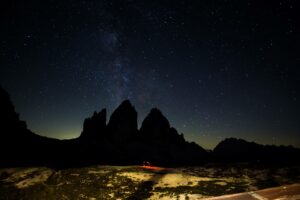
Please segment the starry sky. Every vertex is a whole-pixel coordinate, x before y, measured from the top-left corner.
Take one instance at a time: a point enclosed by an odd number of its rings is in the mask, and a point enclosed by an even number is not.
[[[300,147],[299,96],[300,54],[299,44],[299,2],[295,1],[204,0],[168,1],[145,0],[141,1],[129,0],[108,1],[86,0],[35,1],[31,0],[4,0],[0,9],[1,16],[0,49],[0,84],[9,92],[20,118],[26,121],[29,129],[38,134],[61,139],[78,137],[81,132],[84,118],[89,117],[96,110],[108,108],[108,116],[125,99],[131,100],[139,114],[138,118],[139,126],[152,107],[158,107],[178,131],[183,133],[188,141],[194,141],[206,148],[211,149],[221,140],[228,137],[236,137],[264,144],[282,144]]]

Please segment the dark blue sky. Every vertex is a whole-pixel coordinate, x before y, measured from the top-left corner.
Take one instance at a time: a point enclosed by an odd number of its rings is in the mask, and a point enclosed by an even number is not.
[[[139,124],[152,107],[159,107],[179,133],[183,132],[187,140],[196,142],[206,148],[212,148],[221,140],[227,137],[237,137],[265,144],[289,144],[300,147],[299,104],[299,38],[297,13],[299,9],[298,1],[263,1],[141,1],[126,0],[112,1],[31,1],[7,1],[3,3],[1,10],[0,84],[9,92],[21,118],[27,122],[29,128],[36,133],[50,137],[61,138],[73,138],[80,135],[84,118],[91,115],[93,111],[106,107],[109,114],[125,99],[130,99],[139,112]]]

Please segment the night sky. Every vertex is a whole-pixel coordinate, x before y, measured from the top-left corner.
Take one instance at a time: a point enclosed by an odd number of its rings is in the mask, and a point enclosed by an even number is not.
[[[194,141],[206,148],[212,148],[221,140],[228,137],[236,137],[264,144],[282,144],[300,147],[299,69],[300,65],[299,32],[299,1],[232,1],[226,0],[188,1],[138,1],[130,0],[108,1],[91,0],[83,1],[58,1],[6,0],[1,2],[0,61],[0,83],[9,93],[21,119],[26,121],[29,129],[38,134],[61,139],[78,137],[81,132],[84,118],[91,116],[94,111],[106,107],[109,115],[125,99],[130,99],[138,112],[139,126],[152,107],[158,107],[178,131],[183,133],[188,141]]]

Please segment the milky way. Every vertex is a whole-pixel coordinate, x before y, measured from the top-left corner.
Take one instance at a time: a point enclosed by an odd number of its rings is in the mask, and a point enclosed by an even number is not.
[[[26,120],[29,128],[39,134],[57,138],[72,138],[80,135],[83,120],[97,110],[106,107],[109,114],[125,99],[131,100],[139,114],[139,124],[152,107],[159,107],[170,121],[171,125],[183,132],[188,140],[193,140],[207,148],[212,148],[218,142],[227,137],[237,137],[265,144],[291,144],[300,147],[299,130],[299,46],[299,37],[296,33],[296,26],[299,22],[297,15],[297,6],[295,1],[273,1],[268,3],[251,1],[163,1],[68,1],[18,2],[5,1],[1,15],[1,41],[0,54],[1,58],[0,83],[10,94],[21,119]]]

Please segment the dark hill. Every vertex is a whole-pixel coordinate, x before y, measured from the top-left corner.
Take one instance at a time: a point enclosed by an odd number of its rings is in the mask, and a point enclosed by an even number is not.
[[[300,156],[300,149],[295,148],[291,146],[283,146],[265,145],[261,145],[254,142],[249,142],[242,139],[231,138],[227,138],[219,143],[213,150],[213,155],[217,161],[226,162],[244,162],[267,163],[272,163],[283,164],[299,162],[297,158]]]
[[[26,123],[20,120],[19,116],[16,112],[7,92],[0,86],[0,128],[0,132],[0,149],[1,155],[0,166],[8,166],[15,165],[13,166],[24,165],[38,165],[46,163],[46,159],[50,159],[52,153],[50,153],[47,149],[56,148],[60,145],[60,141],[55,139],[46,138],[33,133],[28,129]],[[41,159],[40,152],[43,152],[43,159]]]

